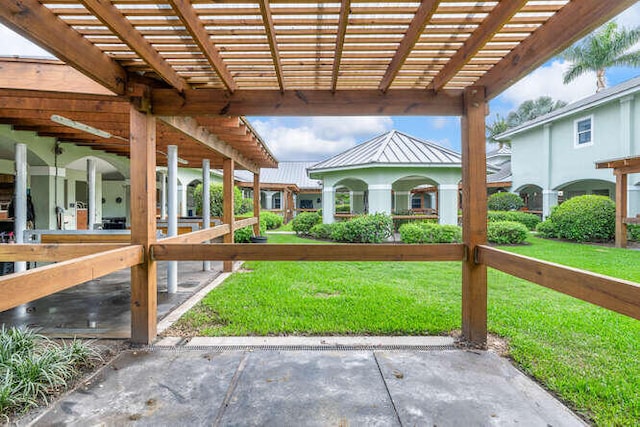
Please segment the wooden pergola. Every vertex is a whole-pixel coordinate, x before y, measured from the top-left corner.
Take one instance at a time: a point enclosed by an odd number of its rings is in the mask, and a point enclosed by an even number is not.
[[[485,119],[488,101],[548,59],[632,4],[636,0],[563,0],[533,1],[521,0],[474,2],[427,0],[419,2],[377,2],[363,1],[319,2],[166,0],[48,0],[0,0],[0,21],[41,46],[110,91],[129,112],[128,125],[119,134],[130,138],[132,219],[132,241],[130,246],[61,262],[56,265],[0,278],[1,309],[32,300],[37,292],[47,294],[124,267],[132,267],[132,341],[149,344],[156,337],[156,260],[319,260],[458,261],[462,263],[462,331],[466,340],[483,345],[486,341],[487,309],[487,266],[640,319],[640,289],[637,284],[511,254],[486,245],[486,182]],[[439,245],[274,245],[201,244],[200,236],[183,235],[177,240],[155,242],[155,202],[156,128],[162,133],[166,125],[191,133],[210,123],[197,118],[244,115],[453,115],[462,117],[463,244]],[[68,252],[62,245],[47,248],[17,245],[0,249],[0,255],[7,261]],[[225,181],[231,180],[237,159],[227,155],[222,157]],[[232,215],[225,215],[226,233],[234,232]]]
[[[640,224],[640,214],[635,217],[628,217],[628,200],[627,196],[628,184],[628,174],[633,173],[640,173],[640,156],[634,156],[625,158],[601,161],[596,163],[596,169],[612,169],[616,179],[616,191],[615,195],[616,211],[615,242],[616,247],[627,248],[627,224]]]

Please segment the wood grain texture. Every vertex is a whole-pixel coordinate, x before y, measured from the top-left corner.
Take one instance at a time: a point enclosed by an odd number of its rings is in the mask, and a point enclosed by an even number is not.
[[[640,284],[569,267],[508,252],[488,246],[480,245],[478,249],[478,261],[492,268],[591,303],[635,318],[640,320]]]
[[[256,222],[253,227],[254,235],[259,236],[260,234],[260,212],[261,206],[260,199],[261,195],[260,190],[260,175],[259,171],[253,174],[253,211]]]
[[[229,244],[234,243],[234,232],[236,228],[234,209],[234,175],[235,165],[233,159],[225,159],[223,165],[223,223],[229,225],[230,229],[229,233],[224,235],[223,242]],[[231,272],[233,269],[233,261],[225,260],[223,264],[223,272]]]
[[[615,246],[619,248],[627,248],[627,224],[625,220],[627,218],[628,200],[627,186],[628,184],[628,175],[625,173],[621,173],[616,170],[616,177],[615,200],[616,207],[615,240]]]
[[[121,234],[42,234],[40,242],[44,244],[71,244],[90,243],[94,244],[113,243],[127,243],[131,242],[131,234]]]
[[[230,225],[224,224],[213,227],[183,234],[158,240],[158,243],[166,244],[185,243],[199,243],[219,237],[226,235],[230,232]]]
[[[6,244],[0,245],[0,261],[8,262],[23,261],[48,262],[54,262],[67,260],[106,251],[127,247],[129,244],[117,243],[91,243],[89,244]]]
[[[137,265],[144,261],[144,251],[141,245],[134,245],[121,248],[109,250],[68,260],[22,272],[0,277],[0,293],[3,297],[0,301],[0,312],[29,302],[119,270]]]

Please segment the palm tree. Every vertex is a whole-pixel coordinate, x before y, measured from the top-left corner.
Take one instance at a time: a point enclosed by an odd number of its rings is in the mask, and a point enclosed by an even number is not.
[[[527,100],[520,104],[516,110],[509,113],[506,120],[509,128],[512,128],[543,115],[547,114],[557,109],[565,106],[567,103],[561,100],[554,101],[550,96],[542,96],[534,100]]]
[[[486,125],[486,129],[487,133],[486,137],[488,142],[498,144],[500,148],[505,144],[509,145],[509,142],[501,141],[496,139],[496,136],[507,131],[509,127],[506,119],[499,114],[497,114],[495,120],[491,123]]]
[[[616,22],[612,21],[583,40],[574,45],[565,51],[562,56],[572,64],[564,75],[564,83],[567,84],[581,75],[589,71],[595,71],[597,76],[597,93],[605,87],[605,69],[614,66],[640,66],[640,50],[629,51],[634,45],[640,41],[640,27],[629,30],[623,27],[619,28]]]

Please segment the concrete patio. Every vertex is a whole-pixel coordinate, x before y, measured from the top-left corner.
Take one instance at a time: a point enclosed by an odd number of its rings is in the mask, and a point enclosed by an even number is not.
[[[586,424],[506,360],[491,352],[456,349],[450,337],[387,337],[263,338],[198,338],[185,343],[175,339],[165,339],[152,347],[124,352],[94,376],[46,410],[20,421],[18,425],[138,425],[161,426],[193,425],[306,426],[393,426],[398,425],[463,426],[510,425],[535,426],[581,426]]]

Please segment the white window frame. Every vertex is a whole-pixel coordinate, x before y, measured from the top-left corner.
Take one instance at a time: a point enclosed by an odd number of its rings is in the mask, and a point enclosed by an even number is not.
[[[573,132],[574,134],[574,148],[581,148],[591,146],[594,144],[594,119],[593,115],[587,115],[589,116],[584,116],[574,120]],[[589,142],[579,143],[578,123],[589,119],[590,123],[590,128],[591,138]]]

